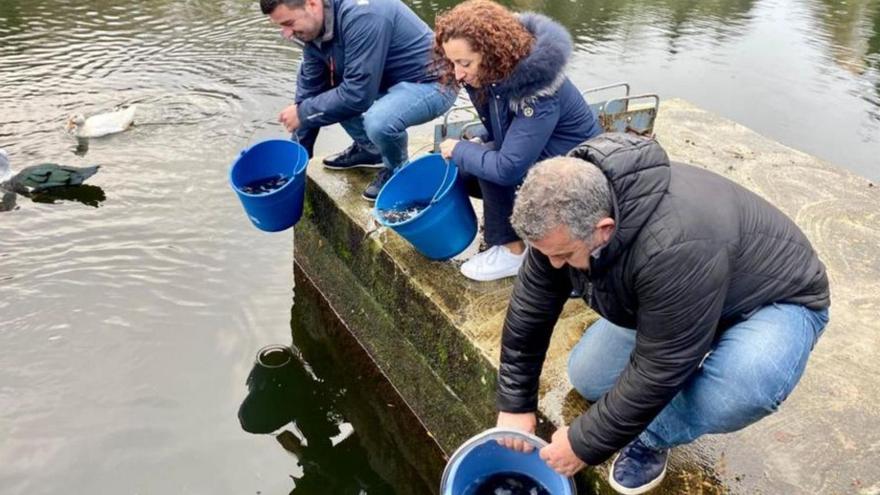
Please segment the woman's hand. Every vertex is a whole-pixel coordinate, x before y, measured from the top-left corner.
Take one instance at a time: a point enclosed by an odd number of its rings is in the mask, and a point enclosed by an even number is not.
[[[452,154],[455,146],[460,140],[449,139],[445,139],[440,145],[440,153],[443,158],[448,160],[452,158]]]

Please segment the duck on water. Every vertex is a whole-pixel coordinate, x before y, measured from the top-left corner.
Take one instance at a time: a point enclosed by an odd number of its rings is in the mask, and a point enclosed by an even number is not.
[[[125,131],[133,125],[137,105],[131,105],[124,109],[102,114],[93,115],[87,118],[82,114],[74,114],[69,117],[66,126],[66,130],[78,138],[84,139],[89,138],[95,138]]]
[[[98,171],[101,166],[77,167],[69,166],[52,163],[45,163],[26,167],[17,173],[12,170],[7,151],[0,149],[0,195],[2,199],[0,203],[0,211],[9,211],[15,207],[15,195],[19,194],[31,198],[51,190],[60,191],[67,188],[79,186]],[[70,199],[78,200],[75,194]],[[93,186],[85,186],[99,190]],[[92,200],[86,204],[92,204]],[[103,192],[98,196],[103,196]]]

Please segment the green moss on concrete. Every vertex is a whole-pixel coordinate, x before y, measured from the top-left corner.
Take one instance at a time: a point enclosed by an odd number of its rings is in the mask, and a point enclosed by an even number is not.
[[[461,398],[488,417],[495,415],[491,400],[494,381],[494,368],[483,360],[462,358],[463,354],[479,355],[469,341],[402,268],[365,230],[363,226],[356,222],[343,209],[337,208],[335,201],[316,187],[310,187],[315,215],[308,218],[317,235],[332,242],[337,257],[341,258],[363,288],[386,309],[395,321],[397,332],[417,349],[434,369]],[[493,385],[475,388],[471,378],[481,372],[493,373]],[[297,250],[304,258],[311,254],[305,250]]]
[[[365,236],[365,231],[343,212],[322,189],[310,183],[309,191],[310,213],[296,227],[296,260],[324,291],[332,305],[373,356],[380,368],[385,372],[448,453],[474,433],[490,424],[494,415],[491,399],[491,387],[474,380],[474,376],[491,376],[494,384],[494,372],[490,364],[481,359],[462,359],[463,355],[477,356],[478,352],[456,328],[424,298],[382,249],[369,245],[377,242]]]
[[[303,216],[308,217],[312,217],[313,215],[313,211],[311,202],[310,197],[307,193],[305,196],[303,207]]]
[[[361,443],[369,452],[372,467],[388,482],[407,493],[434,494],[439,492],[438,482],[445,464],[443,450],[425,430],[421,422],[376,365],[372,358],[350,331],[308,276],[298,266],[295,272],[296,300],[292,309],[291,322],[294,344],[320,376],[342,378],[356,381],[358,385],[347,388],[337,399],[345,412],[345,419],[353,425]]]

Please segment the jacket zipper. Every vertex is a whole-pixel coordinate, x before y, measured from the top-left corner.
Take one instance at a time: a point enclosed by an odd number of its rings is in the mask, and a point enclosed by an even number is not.
[[[498,106],[498,98],[496,94],[490,88],[490,93],[491,93],[496,116],[494,120],[499,127],[497,130],[499,133],[498,136],[501,137],[500,142],[498,137],[496,137],[496,143],[504,142],[502,135],[503,131],[502,127],[501,116]],[[493,135],[497,131],[493,128]]]
[[[331,87],[335,87],[335,60],[332,54],[331,53],[329,62],[330,72],[330,79]]]

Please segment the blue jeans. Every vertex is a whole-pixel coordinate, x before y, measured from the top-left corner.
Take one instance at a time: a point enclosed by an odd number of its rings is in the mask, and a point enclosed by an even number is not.
[[[804,370],[810,353],[828,322],[828,309],[812,310],[803,306],[788,304],[772,304],[761,308],[751,317],[728,328],[712,348],[702,364],[687,381],[682,389],[638,437],[646,446],[660,450],[688,443],[705,434],[732,432],[743,428],[774,412],[793,390]],[[569,356],[568,371],[570,379],[576,390],[589,401],[594,402],[611,388],[628,362],[636,341],[636,332],[601,319],[591,325]]]
[[[385,167],[395,170],[408,161],[408,137],[406,129],[411,126],[428,122],[441,115],[451,108],[456,98],[456,92],[437,83],[418,83],[402,82],[390,87],[387,92],[378,98],[365,113],[339,123],[358,145],[367,150],[380,153]]]

